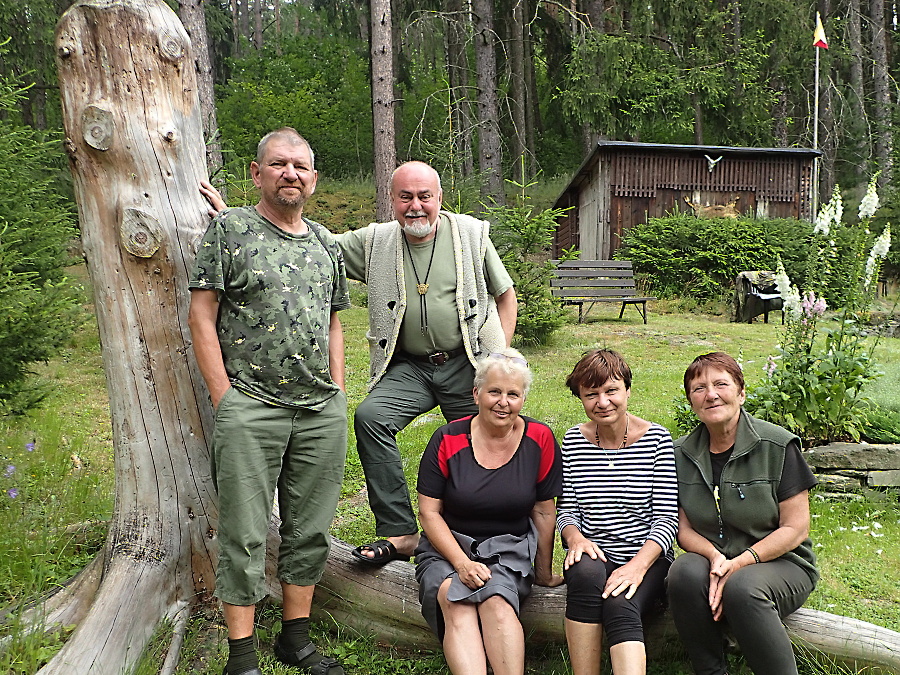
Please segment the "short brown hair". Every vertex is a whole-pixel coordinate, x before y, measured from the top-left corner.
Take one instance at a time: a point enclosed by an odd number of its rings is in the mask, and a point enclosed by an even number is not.
[[[696,357],[686,370],[684,376],[684,388],[686,396],[690,399],[690,382],[699,377],[708,369],[714,369],[726,371],[738,386],[740,391],[744,391],[745,383],[741,367],[733,357],[723,352],[713,352]]]
[[[601,386],[611,379],[618,379],[622,381],[627,389],[631,389],[632,373],[630,368],[621,355],[617,351],[606,349],[596,349],[585,353],[566,380],[566,385],[576,397],[580,396],[582,388],[593,388]]]

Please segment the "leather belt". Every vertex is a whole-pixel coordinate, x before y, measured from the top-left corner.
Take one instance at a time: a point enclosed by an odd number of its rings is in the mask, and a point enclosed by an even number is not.
[[[427,363],[438,366],[444,365],[448,361],[465,353],[465,348],[461,347],[447,351],[440,351],[425,355],[418,355],[404,352],[405,356],[412,360]]]

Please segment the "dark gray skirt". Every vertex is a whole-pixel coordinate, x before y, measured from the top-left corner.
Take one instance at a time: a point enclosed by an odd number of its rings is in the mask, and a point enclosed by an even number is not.
[[[536,552],[537,536],[533,525],[527,535],[499,535],[477,543],[471,537],[452,531],[461,548],[473,560],[484,564],[491,570],[491,577],[481,588],[474,590],[464,584],[451,564],[436,551],[423,532],[415,552],[416,578],[419,584],[419,597],[423,616],[435,634],[443,642],[444,632],[444,621],[437,598],[438,590],[446,578],[452,579],[447,597],[449,601],[477,604],[492,596],[501,595],[519,615],[520,599],[529,596],[534,578],[533,562]]]

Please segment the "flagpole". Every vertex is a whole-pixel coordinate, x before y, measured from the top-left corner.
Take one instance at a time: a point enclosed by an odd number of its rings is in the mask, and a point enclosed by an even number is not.
[[[819,79],[820,57],[820,48],[814,47],[816,56],[815,61],[815,84],[814,107],[813,150],[818,150],[819,101]],[[811,203],[813,220],[816,216],[818,207],[819,177],[819,166],[820,158],[818,155],[814,157]]]

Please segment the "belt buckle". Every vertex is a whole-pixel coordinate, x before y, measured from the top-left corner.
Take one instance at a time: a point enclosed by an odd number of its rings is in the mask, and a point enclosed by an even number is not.
[[[449,360],[449,353],[442,351],[427,355],[428,360],[432,365],[441,366]]]

